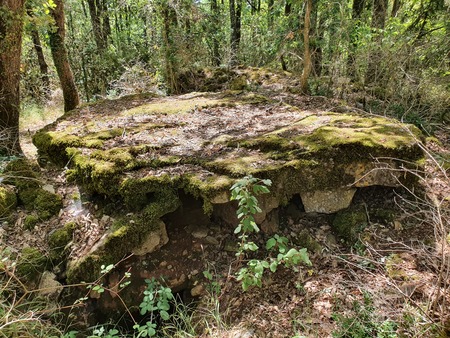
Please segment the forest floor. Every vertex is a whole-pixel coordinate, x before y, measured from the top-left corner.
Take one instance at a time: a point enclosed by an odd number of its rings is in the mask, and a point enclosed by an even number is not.
[[[310,215],[302,214],[285,220],[286,226],[280,228],[280,234],[292,239],[305,228],[314,239],[319,247],[309,255],[313,265],[295,270],[281,268],[263,280],[263,287],[244,292],[233,276],[234,252],[208,250],[203,256],[203,269],[212,272],[215,289],[207,285],[203,299],[197,303],[194,317],[197,324],[197,335],[201,337],[386,337],[450,337],[450,265],[449,208],[450,182],[441,160],[449,157],[450,143],[449,128],[444,126],[435,134],[438,141],[427,144],[428,158],[424,173],[420,173],[421,191],[371,189],[365,196],[355,196],[356,202],[366,207],[373,207],[395,209],[395,219],[389,224],[380,224],[373,219],[360,235],[358,243],[349,247],[336,238],[330,227],[330,217],[318,214]],[[23,228],[26,210],[18,210],[17,223],[6,239],[8,244],[18,250],[25,246],[46,247],[46,234],[75,216],[88,225],[99,221],[92,218],[96,205],[85,205],[86,210],[92,209],[92,213],[81,213],[71,207],[77,188],[67,183],[60,170],[42,169],[43,180],[64,197],[65,208],[59,215],[30,231]],[[325,109],[332,111],[342,109],[358,109],[345,106],[339,100],[278,93],[279,98],[304,110]],[[22,147],[28,158],[36,158],[36,151],[31,142],[31,134],[49,122],[47,118],[22,130]],[[232,230],[222,229],[223,239],[232,236]],[[213,317],[215,305],[220,309],[220,321]]]

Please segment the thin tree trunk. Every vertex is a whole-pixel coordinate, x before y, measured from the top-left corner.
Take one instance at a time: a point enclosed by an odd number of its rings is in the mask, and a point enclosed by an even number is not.
[[[387,12],[388,0],[374,0],[374,5],[372,15],[372,25],[371,25],[375,32],[376,49],[371,53],[368,64],[365,79],[365,84],[369,84],[374,83],[380,80],[382,76],[381,62],[382,56],[381,50],[382,40],[382,35],[379,31],[384,29]]]
[[[49,30],[49,35],[50,45],[53,59],[60,81],[63,93],[64,101],[64,111],[67,112],[77,107],[79,103],[79,98],[72,71],[69,64],[68,55],[64,42],[65,36],[64,13],[63,0],[54,0],[55,6],[50,12],[55,22],[55,27]]]
[[[164,47],[165,69],[165,74],[167,86],[168,86],[169,94],[175,94],[179,92],[179,89],[177,77],[177,67],[175,58],[176,54],[174,48],[174,43],[172,35],[172,26],[175,20],[174,17],[176,14],[172,8],[168,4],[164,4],[162,9],[163,23],[163,37]]]
[[[237,65],[238,61],[238,57],[239,47],[241,36],[241,24],[242,4],[242,0],[230,0],[230,14],[231,32],[230,45],[231,49],[230,62],[230,66],[233,67]]]
[[[23,23],[24,7],[24,0],[0,0],[0,9],[1,13],[0,28],[0,155],[12,155],[23,154],[19,142],[19,123],[20,101],[20,92],[19,88],[20,80],[20,73],[21,51]]]
[[[321,42],[323,39],[323,30],[319,28],[318,11],[318,6],[317,1],[313,1],[312,7],[311,20],[311,30],[310,28],[312,38],[310,42],[312,53],[311,57],[312,59],[312,64],[315,76],[320,76],[322,72],[322,53]]]
[[[45,60],[43,50],[40,39],[39,33],[36,26],[35,22],[33,20],[34,17],[32,9],[27,6],[26,11],[30,19],[30,31],[33,44],[36,54],[41,75],[42,86],[43,88],[41,92],[44,94],[45,99],[48,99],[49,95],[49,89],[50,83],[48,71],[48,66]]]
[[[291,1],[293,0],[285,0],[285,8],[284,12],[285,16],[289,16],[290,15],[292,10],[292,6]]]
[[[219,7],[217,1],[218,0],[211,0],[211,5],[210,3],[211,8],[212,20],[212,27],[213,31],[211,32],[212,38],[212,61],[213,65],[217,67],[220,66],[221,62],[220,51],[220,45],[219,40],[217,35],[217,31],[220,29],[219,24],[219,18],[220,14]]]
[[[311,70],[311,56],[309,39],[310,35],[311,12],[312,8],[312,0],[306,0],[306,8],[303,33],[304,46],[303,69],[300,81],[300,89],[302,93],[308,93],[308,80]]]
[[[271,29],[273,26],[273,20],[274,12],[273,14],[274,6],[274,0],[268,0],[268,4],[267,15],[268,28]]]
[[[107,7],[105,1],[99,0],[87,0],[88,4],[91,21],[94,37],[98,49],[101,53],[108,45],[108,38],[111,32],[108,13],[107,12]]]
[[[394,0],[392,9],[391,13],[391,17],[396,17],[399,10],[401,6],[401,0]]]
[[[357,46],[357,41],[356,34],[350,34],[350,44],[348,53],[347,64],[347,75],[354,81],[358,80],[358,76],[356,68],[356,55],[355,57]],[[354,0],[352,7],[352,23],[353,25],[352,30],[355,31],[359,28],[360,24],[361,17],[364,9],[365,4],[365,0]]]

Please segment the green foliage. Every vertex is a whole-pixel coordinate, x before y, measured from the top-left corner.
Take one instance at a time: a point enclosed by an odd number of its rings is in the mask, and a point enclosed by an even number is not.
[[[270,192],[268,188],[273,183],[269,180],[262,180],[249,175],[235,183],[231,188],[231,200],[238,200],[238,205],[237,216],[240,222],[233,233],[238,234],[240,241],[238,250],[236,254],[241,261],[245,257],[248,252],[256,252],[259,248],[254,242],[249,240],[249,234],[259,232],[259,229],[253,216],[261,210],[258,205],[257,195],[268,193]],[[277,257],[268,257],[264,260],[252,259],[248,261],[246,267],[241,267],[237,273],[237,280],[241,282],[243,290],[246,291],[253,286],[262,287],[262,280],[265,270],[269,269],[272,273],[276,272],[277,268],[281,264],[287,267],[294,267],[301,263],[311,265],[306,247],[299,250],[288,247],[288,238],[276,235],[268,240],[265,247],[269,252],[274,253]]]
[[[337,311],[341,310],[337,307],[332,315],[333,320],[336,322],[337,328],[331,335],[335,338],[364,338],[368,337],[387,338],[395,338],[399,336],[396,333],[398,325],[393,321],[387,320],[382,321],[376,316],[371,295],[365,291],[362,302],[357,301],[353,301],[352,314],[348,315],[342,315]]]

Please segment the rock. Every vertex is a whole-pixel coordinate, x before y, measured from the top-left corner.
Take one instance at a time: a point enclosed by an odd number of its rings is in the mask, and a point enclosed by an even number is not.
[[[55,190],[54,186],[50,184],[46,184],[42,186],[42,189],[49,192],[53,194],[55,194],[56,191]]]
[[[263,232],[267,234],[273,234],[277,232],[279,228],[279,211],[280,210],[277,209],[273,210],[269,213],[267,215],[263,222],[261,223],[260,227]]]
[[[13,187],[9,185],[0,184],[0,217],[3,217],[2,218],[7,216],[14,210],[17,205],[17,201],[16,194]]]
[[[205,291],[204,286],[201,284],[199,284],[197,285],[191,289],[191,296],[194,297],[198,297],[204,295]]]
[[[262,224],[262,223],[265,219],[268,213],[272,212],[271,211],[279,206],[279,201],[276,197],[269,194],[265,195],[260,195],[258,198],[258,205],[261,209],[262,211],[254,215],[255,221],[258,224]]]
[[[213,197],[210,201],[213,204],[221,204],[226,203],[230,201],[230,195],[228,191],[224,191],[220,193]]]
[[[187,278],[185,274],[181,274],[178,278],[175,278],[168,280],[168,287],[174,290],[180,290],[184,285],[187,280]]]
[[[169,239],[167,235],[165,223],[163,221],[159,221],[159,228],[154,231],[149,231],[145,240],[139,247],[132,250],[134,254],[139,256],[147,254],[153,252],[158,249],[164,245],[168,243]]]
[[[63,287],[61,283],[56,280],[56,275],[53,273],[49,271],[44,271],[41,277],[39,285],[39,289],[38,294],[42,296],[46,297],[52,301],[56,301],[63,289]]]
[[[301,193],[301,198],[306,212],[314,212],[325,213],[330,214],[346,208],[350,205],[356,190],[352,188],[336,188],[338,189],[323,191],[319,191]]]
[[[211,236],[206,236],[208,237],[205,237],[204,241],[208,244],[214,245],[216,246],[220,244],[220,243],[216,238]]]
[[[192,233],[191,233],[194,238],[200,239],[204,238],[208,236],[208,229],[204,228],[197,228],[199,229],[194,229]]]
[[[368,222],[366,213],[364,209],[360,207],[356,207],[354,208],[350,208],[346,210],[343,210],[337,213],[333,221],[332,226],[333,229],[339,237],[343,239],[347,244],[352,245],[358,240],[358,236],[361,231],[367,226]]]

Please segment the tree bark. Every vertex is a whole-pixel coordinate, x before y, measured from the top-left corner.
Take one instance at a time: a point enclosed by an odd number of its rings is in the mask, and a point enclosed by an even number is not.
[[[212,27],[213,31],[211,32],[212,40],[212,61],[213,65],[217,67],[220,66],[221,62],[220,51],[220,45],[219,40],[217,35],[217,31],[220,29],[219,24],[219,20],[220,12],[217,0],[211,0],[211,5],[210,3],[211,8],[212,22]]]
[[[0,0],[0,155],[18,155],[22,153],[19,141],[19,127],[20,95],[19,87],[20,81],[20,73],[21,51],[23,23],[24,9],[24,0]]]
[[[374,0],[374,3],[372,15],[372,22],[371,26],[375,34],[374,40],[377,42],[375,50],[371,53],[368,64],[365,79],[365,84],[371,84],[376,82],[380,80],[382,76],[383,71],[380,66],[381,66],[382,56],[381,50],[382,46],[382,35],[379,31],[384,29],[385,25],[388,4],[388,0]]]
[[[49,91],[50,81],[48,71],[48,65],[45,59],[38,30],[34,21],[34,17],[33,12],[31,8],[27,7],[27,13],[30,19],[30,32],[33,44],[35,50],[41,75],[41,79],[43,87],[42,93],[43,93],[46,100],[49,96]]]
[[[303,33],[304,47],[303,70],[300,81],[300,89],[302,93],[308,93],[308,80],[311,70],[312,65],[311,64],[311,56],[309,39],[310,35],[311,12],[312,8],[312,0],[306,0],[306,9],[305,16]]]
[[[107,11],[107,6],[105,0],[87,0],[88,4],[91,21],[94,37],[97,47],[99,51],[103,51],[108,45],[108,38],[111,32],[109,17]]]
[[[179,93],[179,88],[177,76],[178,70],[176,59],[176,52],[172,35],[172,27],[176,22],[176,13],[173,8],[171,8],[169,4],[165,3],[162,8],[163,26],[163,30],[162,34],[164,46],[165,70],[166,83],[167,83],[169,94],[175,94]]]
[[[241,36],[241,24],[242,4],[242,0],[230,0],[230,20],[231,28],[230,49],[231,53],[230,58],[230,66],[233,67],[237,65],[238,61],[238,57],[239,47]]]
[[[358,76],[356,68],[356,55],[355,57],[357,46],[357,41],[356,34],[352,34],[350,31],[350,44],[348,53],[347,64],[347,75],[354,81],[358,80]],[[353,24],[352,30],[355,31],[359,28],[360,24],[361,17],[365,6],[365,0],[354,0],[352,7],[352,26]]]
[[[55,22],[55,27],[49,30],[49,34],[50,46],[54,63],[59,77],[63,93],[64,101],[64,111],[66,112],[76,108],[79,104],[79,98],[72,71],[69,63],[68,56],[64,41],[65,37],[65,22],[63,2],[62,0],[53,0],[56,6],[50,11],[51,15]]]
[[[396,17],[399,10],[401,6],[401,0],[394,0],[391,13],[391,17]]]
[[[268,4],[267,15],[268,28],[271,29],[273,26],[274,12],[273,14],[274,6],[274,0],[268,0]]]

